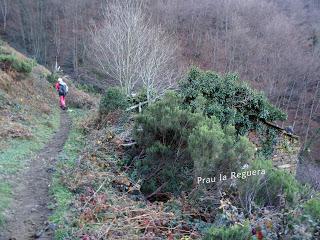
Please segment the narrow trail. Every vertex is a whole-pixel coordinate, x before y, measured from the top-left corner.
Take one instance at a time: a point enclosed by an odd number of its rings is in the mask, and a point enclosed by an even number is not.
[[[67,112],[61,112],[61,117],[59,130],[55,133],[53,137],[38,154],[27,163],[27,165],[22,173],[13,180],[14,189],[13,194],[13,199],[11,203],[10,208],[7,212],[7,221],[5,224],[4,229],[0,230],[0,240],[8,240],[49,239],[53,239],[53,234],[52,227],[46,222],[51,212],[48,206],[52,201],[49,192],[49,186],[51,182],[51,175],[59,153],[63,150],[63,147],[68,137],[71,124],[71,120]]]

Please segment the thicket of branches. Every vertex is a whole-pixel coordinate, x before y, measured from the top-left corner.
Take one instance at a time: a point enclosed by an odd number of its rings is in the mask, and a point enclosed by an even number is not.
[[[110,78],[116,81],[116,84],[120,85],[126,94],[129,95],[135,90],[140,87],[145,88],[148,101],[155,97],[154,93],[161,91],[168,88],[174,84],[179,71],[175,62],[178,54],[176,50],[177,46],[171,37],[159,26],[153,24],[150,18],[144,13],[143,5],[138,1],[117,1],[114,3],[106,5],[103,13],[104,19],[102,25],[94,25],[91,29],[92,42],[89,56],[92,56],[93,64],[98,72],[106,78]]]

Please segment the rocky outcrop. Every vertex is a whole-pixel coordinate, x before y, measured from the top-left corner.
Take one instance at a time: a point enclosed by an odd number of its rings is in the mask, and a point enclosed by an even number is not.
[[[272,156],[273,164],[277,168],[285,170],[295,175],[297,170],[298,160],[300,149],[300,141],[298,136],[288,132],[288,131],[272,123],[264,122],[265,125],[271,129],[276,130],[277,136],[274,142],[273,152]],[[249,137],[250,141],[254,143],[257,147],[257,149],[261,148],[261,142],[258,134],[251,132],[248,137]]]
[[[300,143],[299,138],[293,135],[288,134],[284,132],[280,132],[278,137],[276,146],[274,150],[274,153],[272,158],[274,166],[280,169],[283,169],[288,171],[295,175],[297,170],[298,158],[300,150]]]

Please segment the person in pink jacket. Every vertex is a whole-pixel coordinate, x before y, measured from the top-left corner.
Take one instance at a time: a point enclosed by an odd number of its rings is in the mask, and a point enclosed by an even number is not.
[[[59,100],[61,109],[65,110],[67,109],[66,105],[65,98],[68,92],[68,87],[66,83],[64,82],[62,78],[59,78],[57,83],[56,83],[55,87],[59,95]]]

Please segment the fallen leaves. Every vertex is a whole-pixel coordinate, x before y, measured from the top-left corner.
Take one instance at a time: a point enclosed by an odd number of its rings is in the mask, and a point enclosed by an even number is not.
[[[75,235],[81,239],[153,239],[157,238],[166,239],[180,239],[185,236],[191,237],[185,239],[194,239],[200,236],[195,227],[188,223],[178,215],[164,207],[164,203],[148,203],[141,194],[140,189],[140,183],[132,182],[126,174],[117,166],[118,156],[122,154],[120,146],[127,134],[117,135],[110,129],[105,129],[94,132],[89,136],[89,143],[79,158],[79,164],[76,168],[66,172],[62,178],[64,182],[72,191],[76,193],[76,199],[74,204],[76,217],[75,217],[79,230]],[[96,226],[93,228],[88,228],[88,226]]]

